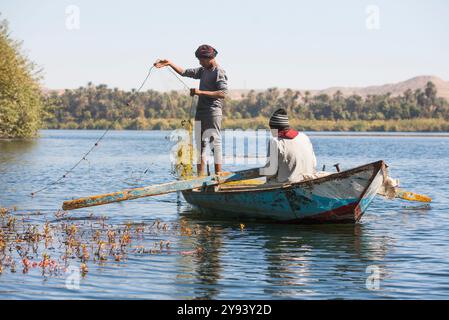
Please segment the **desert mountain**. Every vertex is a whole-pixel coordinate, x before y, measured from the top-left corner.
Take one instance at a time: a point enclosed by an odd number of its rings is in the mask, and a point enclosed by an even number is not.
[[[401,94],[408,89],[414,90],[419,89],[423,89],[426,85],[428,81],[432,81],[436,86],[439,98],[440,97],[446,98],[449,102],[449,82],[435,76],[418,76],[401,82],[381,85],[362,87],[332,87],[322,90],[318,90],[296,89],[303,93],[308,90],[312,95],[324,94],[333,95],[336,91],[341,91],[343,95],[347,96],[352,94],[356,94],[361,96],[385,94],[390,92],[393,97]],[[251,90],[237,90],[230,90],[230,97],[234,99],[239,99]],[[257,93],[265,90],[254,90]],[[280,89],[281,92],[286,89]]]

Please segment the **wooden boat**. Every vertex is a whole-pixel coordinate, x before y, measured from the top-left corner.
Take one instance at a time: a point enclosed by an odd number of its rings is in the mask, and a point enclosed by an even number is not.
[[[228,215],[252,218],[268,219],[281,222],[296,223],[322,223],[326,222],[339,223],[354,223],[359,221],[387,177],[386,164],[382,161],[379,161],[344,171],[331,174],[323,177],[286,185],[232,185],[210,186],[182,191],[183,195],[187,202],[205,211]]]
[[[188,203],[215,214],[223,214],[227,217],[233,215],[292,223],[323,222],[349,222],[353,223],[359,221],[376,194],[380,194],[390,199],[399,198],[409,201],[432,202],[431,197],[404,190],[397,188],[398,182],[388,176],[386,164],[381,160],[345,171],[308,179],[297,183],[289,184],[266,184],[259,180],[253,180],[260,178],[260,168],[256,168],[232,172],[225,172],[212,176],[191,177],[187,179],[114,192],[105,194],[101,194],[64,201],[62,210],[71,210],[101,205],[181,191]]]

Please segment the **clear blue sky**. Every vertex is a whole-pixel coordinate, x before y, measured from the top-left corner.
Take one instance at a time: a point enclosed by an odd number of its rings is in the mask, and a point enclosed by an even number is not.
[[[283,87],[317,89],[332,86],[361,86],[400,81],[419,75],[435,75],[449,81],[449,2],[444,0],[414,1],[410,0],[368,1],[361,0],[325,1],[260,1],[227,0],[215,1],[136,1],[26,0],[0,0],[0,13],[9,21],[13,37],[24,41],[24,47],[29,57],[45,69],[43,85],[50,88],[74,88],[84,85],[89,81],[126,89],[137,87],[145,75],[147,68],[156,58],[166,57],[185,67],[198,65],[193,52],[199,44],[206,43],[215,46],[219,52],[217,59],[227,72],[231,89],[252,88]],[[146,87],[160,90],[181,89],[181,85],[166,71],[158,70]],[[67,5],[75,5],[80,9],[79,30],[66,29]],[[379,29],[368,29],[366,23],[372,12],[365,12],[370,4],[379,8]]]

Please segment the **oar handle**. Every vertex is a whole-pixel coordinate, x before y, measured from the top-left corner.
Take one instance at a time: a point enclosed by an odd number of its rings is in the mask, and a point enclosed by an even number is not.
[[[64,201],[62,206],[63,210],[70,210],[94,206],[146,197],[193,189],[206,186],[218,185],[225,182],[242,180],[260,177],[260,168],[253,168],[253,169],[224,173],[216,175],[183,180],[144,187],[124,190],[105,194],[100,194],[92,196],[84,197],[72,200]]]

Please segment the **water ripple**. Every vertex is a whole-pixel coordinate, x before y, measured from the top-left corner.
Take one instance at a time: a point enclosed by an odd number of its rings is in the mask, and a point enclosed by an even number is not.
[[[171,242],[170,252],[141,253],[130,249],[125,260],[89,264],[89,273],[81,280],[79,291],[66,288],[66,275],[44,277],[38,272],[12,273],[7,270],[0,275],[0,298],[13,299],[118,299],[272,299],[415,299],[447,299],[449,295],[449,253],[448,186],[449,139],[442,137],[408,137],[386,136],[378,137],[313,135],[311,139],[314,144],[320,169],[324,163],[328,169],[338,161],[344,169],[383,158],[390,166],[391,176],[400,178],[403,188],[429,195],[435,199],[430,206],[397,200],[375,199],[360,223],[356,225],[282,225],[245,221],[244,230],[240,229],[240,221],[206,217],[189,207],[179,194],[174,194],[75,211],[65,216],[57,216],[61,203],[70,198],[140,186],[170,181],[169,144],[165,138],[167,132],[141,131],[113,131],[102,143],[101,147],[66,180],[34,198],[27,195],[56,178],[74,163],[99,135],[97,131],[43,131],[39,140],[31,142],[14,142],[0,141],[0,206],[12,208],[17,205],[17,220],[42,226],[46,221],[54,226],[62,224],[78,224],[87,233],[91,225],[111,227],[130,225],[132,229],[142,225],[146,228],[141,239],[133,239],[132,249],[141,246],[149,250],[161,240]],[[202,232],[183,235],[173,229],[161,234],[152,227],[158,221],[174,226],[183,223]],[[380,275],[379,289],[369,290],[370,270],[378,270]],[[55,256],[62,248],[55,246],[47,250]],[[147,174],[142,174],[146,168],[150,168]],[[213,231],[207,236],[208,227]]]

